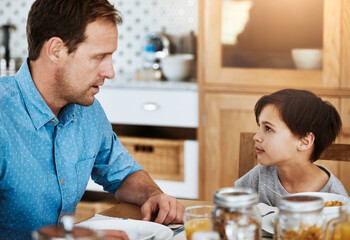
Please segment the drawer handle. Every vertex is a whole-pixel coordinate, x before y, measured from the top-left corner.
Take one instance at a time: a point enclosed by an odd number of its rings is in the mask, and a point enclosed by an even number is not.
[[[157,104],[155,103],[151,103],[151,102],[149,103],[144,103],[142,107],[143,110],[148,111],[155,111],[159,109],[161,107]]]

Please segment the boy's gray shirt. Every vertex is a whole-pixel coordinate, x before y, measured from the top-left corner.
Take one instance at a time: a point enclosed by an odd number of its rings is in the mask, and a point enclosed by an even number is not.
[[[259,202],[261,202],[271,206],[278,206],[279,202],[280,196],[275,193],[268,188],[271,188],[276,192],[283,196],[290,194],[284,188],[279,179],[276,166],[269,166],[257,165],[251,170],[246,174],[235,182],[235,187],[251,188],[257,191],[259,195]],[[329,179],[325,186],[319,192],[325,192],[339,194],[344,196],[349,197],[347,192],[340,181],[327,169],[324,166],[316,165],[323,170],[329,175]]]

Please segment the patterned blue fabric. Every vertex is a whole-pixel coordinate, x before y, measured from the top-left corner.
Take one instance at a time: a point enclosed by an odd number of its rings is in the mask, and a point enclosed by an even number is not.
[[[31,239],[31,232],[46,225],[57,224],[61,215],[67,213],[73,213],[85,190],[90,176],[97,183],[103,185],[104,189],[113,194],[126,176],[134,172],[143,169],[133,159],[119,141],[112,129],[99,102],[95,99],[94,104],[88,107],[72,104],[65,106],[57,119],[46,104],[32,81],[27,61],[25,62],[15,76],[0,78],[0,239]]]

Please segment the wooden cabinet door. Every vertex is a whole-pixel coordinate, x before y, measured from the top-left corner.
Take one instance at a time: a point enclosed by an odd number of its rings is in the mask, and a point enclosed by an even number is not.
[[[257,126],[253,110],[256,102],[262,96],[258,95],[222,94],[204,94],[205,123],[203,129],[202,162],[200,169],[202,178],[200,182],[201,194],[201,199],[212,201],[214,191],[220,188],[234,185],[234,181],[238,179],[238,168],[240,132],[256,132]]]
[[[341,62],[345,60],[349,57],[349,53],[343,54],[343,46],[348,50],[349,41],[342,41],[343,38],[349,36],[348,24],[345,22],[349,16],[348,12],[349,4],[344,0],[323,0],[323,32],[321,37],[323,44],[323,66],[322,70],[298,70],[279,68],[257,68],[227,67],[223,66],[223,52],[227,52],[223,47],[221,35],[223,27],[222,15],[224,10],[223,7],[223,0],[201,0],[202,12],[200,39],[203,39],[200,43],[200,59],[206,59],[203,61],[204,69],[204,84],[210,84],[243,85],[252,87],[259,86],[298,87],[304,88],[319,87],[338,87],[345,84],[341,80]],[[261,32],[267,26],[261,25]],[[235,21],[231,21],[233,30]],[[254,55],[254,48],[252,52]]]
[[[342,129],[342,133],[340,138],[340,142],[346,144],[350,144],[350,98],[342,98],[340,102],[341,109],[340,109],[343,126]],[[341,162],[339,165],[339,169],[338,176],[337,176],[344,186],[350,195],[350,176],[349,172],[350,168],[350,163],[348,162]]]

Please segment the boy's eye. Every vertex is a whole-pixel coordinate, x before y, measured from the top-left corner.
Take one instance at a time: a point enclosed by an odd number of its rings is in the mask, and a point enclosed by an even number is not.
[[[272,130],[269,126],[265,126],[266,131],[271,131]]]

